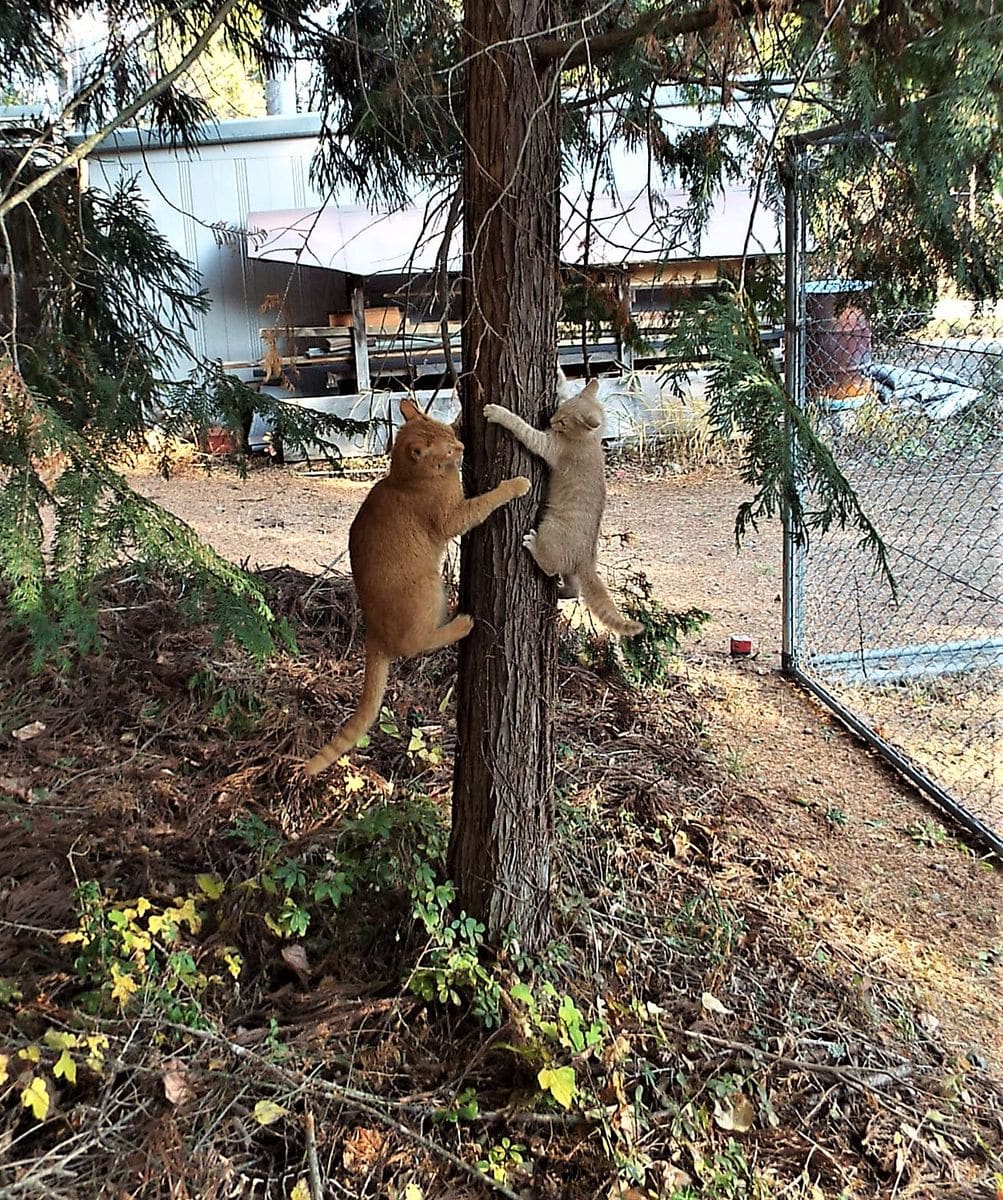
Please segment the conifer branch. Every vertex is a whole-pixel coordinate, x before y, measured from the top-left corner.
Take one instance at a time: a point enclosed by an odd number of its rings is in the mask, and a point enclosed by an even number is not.
[[[127,105],[100,129],[86,138],[58,162],[0,202],[0,218],[27,201],[36,193],[50,184],[57,178],[83,160],[112,133],[127,124],[153,100],[167,90],[177,78],[184,74],[204,51],[216,32],[224,23],[239,0],[224,0],[222,6],[176,66],[158,79]]]
[[[722,17],[716,5],[711,7],[681,14],[667,7],[647,12],[631,26],[614,29],[598,35],[576,39],[544,38],[533,41],[531,47],[533,56],[542,62],[560,60],[563,69],[571,69],[622,52],[639,40],[651,36],[667,38],[700,31],[716,24]]]

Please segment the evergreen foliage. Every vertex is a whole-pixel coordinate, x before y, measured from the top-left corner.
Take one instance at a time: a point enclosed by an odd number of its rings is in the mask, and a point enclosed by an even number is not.
[[[943,276],[977,299],[996,298],[1003,278],[1003,141],[999,117],[1003,14],[985,0],[853,0],[835,5],[806,0],[651,5],[647,0],[608,5],[566,0],[561,21],[512,51],[561,64],[565,170],[599,182],[611,179],[610,148],[617,140],[648,149],[652,194],[669,185],[687,189],[688,204],[659,216],[666,247],[698,236],[721,181],[754,173],[761,203],[779,204],[786,137],[822,127],[831,134],[808,153],[814,238],[834,270],[876,281],[879,303],[924,300]],[[0,567],[10,611],[32,624],[43,644],[94,645],[93,579],[122,554],[189,575],[248,644],[267,647],[269,614],[251,579],[202,548],[187,530],[129,491],[110,463],[139,445],[153,416],[172,428],[216,414],[246,431],[250,409],[266,402],[192,355],[185,336],[206,303],[196,276],[154,229],[129,183],[101,195],[65,170],[29,197],[22,190],[65,153],[58,140],[0,129],[0,258],[5,268],[0,293]],[[258,8],[228,0],[120,0],[106,7],[75,0],[30,0],[0,6],[0,55],[13,69],[7,92],[30,100],[40,78],[60,79],[65,24],[87,12],[107,16],[106,42],[61,99],[63,121],[94,132],[127,118],[185,145],[211,110],[181,65],[218,44],[261,75],[297,57],[314,61],[313,96],[326,121],[314,176],[325,187],[349,181],[364,197],[405,203],[417,182],[455,189],[461,176],[465,64],[480,48],[463,44],[460,7],[448,0],[362,0],[333,8],[305,0],[268,0]],[[733,288],[681,328],[680,350],[712,352],[712,411],[718,426],[748,433],[745,472],[757,496],[738,516],[738,532],[757,517],[788,507],[802,539],[834,522],[853,524],[874,545],[874,532],[806,414],[793,410],[755,334],[751,281],[742,269]],[[320,441],[340,426],[333,420],[275,401],[275,415],[285,441]],[[672,115],[684,102],[706,112],[701,128],[679,130]],[[792,484],[795,465],[813,483],[811,510],[804,509]],[[45,552],[44,511],[56,518],[51,552]]]
[[[168,436],[224,421],[245,432],[252,409],[268,410],[285,445],[313,442],[334,451],[331,434],[363,427],[257,394],[210,362],[192,361],[186,334],[207,304],[196,274],[152,224],[134,180],[120,182],[110,193],[76,188],[76,176],[63,176],[7,216],[4,229],[15,286],[5,314],[9,322],[0,367],[0,579],[8,612],[31,628],[39,658],[74,646],[85,653],[98,647],[96,587],[103,572],[126,559],[142,570],[158,570],[185,580],[188,592],[221,631],[234,636],[257,655],[270,651],[275,630],[262,590],[252,576],[217,555],[182,522],[133,491],[113,464],[147,447],[146,436],[154,419]],[[46,540],[46,513],[51,521],[51,542]]]

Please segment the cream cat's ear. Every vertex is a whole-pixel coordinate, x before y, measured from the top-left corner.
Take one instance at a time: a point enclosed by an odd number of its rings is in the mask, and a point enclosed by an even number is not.
[[[424,414],[412,401],[405,399],[400,402],[400,411],[406,421],[423,418]]]

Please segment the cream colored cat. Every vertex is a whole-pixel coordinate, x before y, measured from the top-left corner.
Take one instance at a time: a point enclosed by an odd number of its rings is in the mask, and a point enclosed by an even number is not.
[[[463,448],[451,427],[431,419],[408,400],[400,404],[405,423],[394,439],[389,474],[372,487],[354,520],[348,535],[351,567],[366,626],[366,670],[362,697],[354,714],[334,738],[304,765],[308,776],[318,774],[352,748],[378,716],[392,660],[444,647],[468,635],[473,625],[472,617],[460,613],[448,621],[442,565],[448,542],[484,521],[496,508],[528,492],[531,483],[523,477],[509,478],[487,493],[472,499],[464,498],[459,472]]]
[[[609,629],[623,637],[642,633],[643,625],[622,616],[596,572],[598,535],[605,504],[605,467],[602,443],[603,410],[598,399],[598,381],[594,379],[582,390],[561,401],[551,420],[549,430],[537,430],[505,408],[491,403],[483,409],[486,419],[509,430],[525,447],[545,461],[550,469],[546,509],[537,529],[525,534],[524,545],[545,574],[562,576],[559,594],[563,599],[581,596],[594,616]],[[563,398],[571,389],[562,376],[559,391]]]

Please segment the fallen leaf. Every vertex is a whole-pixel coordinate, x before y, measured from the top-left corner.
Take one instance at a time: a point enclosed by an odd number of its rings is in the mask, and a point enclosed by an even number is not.
[[[343,1167],[352,1174],[368,1174],[384,1154],[387,1139],[384,1131],[364,1126],[357,1126],[345,1139],[342,1157]]]
[[[176,1060],[171,1060],[162,1078],[166,1099],[173,1105],[180,1105],[194,1098],[194,1090],[189,1080],[187,1072]]]
[[[706,991],[702,993],[701,1000],[702,1007],[709,1012],[722,1015],[732,1015],[733,1011],[725,1006],[719,999],[709,992]]]
[[[734,1093],[723,1102],[715,1101],[713,1116],[715,1122],[722,1130],[738,1132],[747,1132],[751,1127],[755,1118],[755,1109],[751,1101],[743,1093]]]
[[[282,960],[301,978],[308,976],[310,970],[305,949],[301,944],[291,944],[283,947],[281,951]]]
[[[46,725],[42,722],[36,720],[17,729],[12,732],[12,736],[19,741],[26,741],[38,736],[46,730]]]
[[[0,791],[14,797],[24,800],[32,799],[30,779],[26,777],[12,777],[0,776]]]
[[[289,1200],[313,1200],[312,1193],[306,1178],[301,1178],[293,1188],[290,1194]]]
[[[257,1122],[264,1126],[270,1125],[286,1114],[287,1110],[283,1107],[274,1102],[266,1100],[256,1102],[253,1112],[254,1117]]]
[[[652,1170],[660,1176],[658,1180],[658,1195],[668,1200],[684,1189],[692,1187],[693,1179],[687,1172],[667,1162],[662,1161],[652,1164]]]

